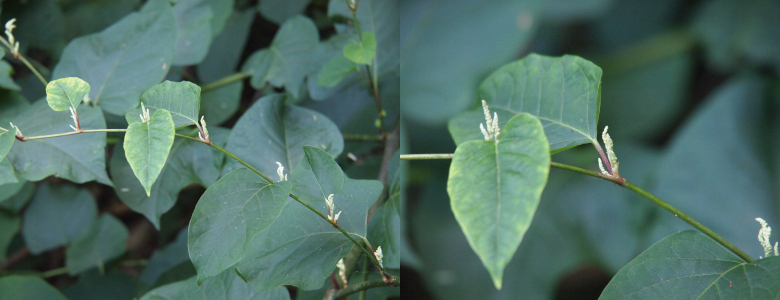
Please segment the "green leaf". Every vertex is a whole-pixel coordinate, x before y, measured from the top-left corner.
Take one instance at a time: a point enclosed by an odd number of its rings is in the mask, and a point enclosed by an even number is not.
[[[243,81],[239,81],[202,93],[201,105],[203,109],[203,115],[207,121],[208,124],[219,125],[227,121],[238,111],[241,98],[241,93],[244,86]]]
[[[304,155],[303,146],[314,146],[325,150],[332,157],[336,157],[342,152],[344,145],[343,138],[336,125],[331,122],[327,117],[318,112],[284,103],[286,97],[279,95],[270,95],[260,99],[244,113],[235,125],[228,139],[226,149],[256,168],[265,174],[276,174],[277,167],[276,162],[282,163],[287,173],[294,168]],[[223,173],[243,166],[231,159],[226,164]]]
[[[278,300],[289,300],[290,298],[288,291],[285,287],[280,287],[266,291],[258,291],[244,281],[232,270],[228,270],[215,277],[209,278],[198,285],[196,277],[170,284],[154,289],[143,296],[140,300],[171,300],[175,299],[188,300]]]
[[[141,6],[141,0],[130,0],[128,1],[95,1],[68,3],[67,8],[67,12],[64,16],[66,25],[64,32],[66,40],[71,40],[75,38],[101,31],[136,10]],[[58,8],[61,4],[54,3]]]
[[[328,153],[318,148],[304,145],[303,149],[305,154],[300,164],[295,169],[291,176],[294,185],[292,192],[302,200],[308,203],[318,203],[324,201],[331,194],[335,194],[341,189],[346,177],[339,166]]]
[[[28,275],[24,276],[20,275],[13,275],[0,278],[0,299],[18,299],[41,300],[68,300],[57,289],[50,285],[43,279],[38,276],[32,276]]]
[[[80,189],[70,185],[53,186],[45,183],[39,187],[31,203],[24,213],[24,226],[22,230],[22,234],[28,247],[33,254],[38,254],[72,242],[76,239],[79,234],[91,226],[97,215],[97,206],[94,197],[85,189]]]
[[[304,13],[306,7],[311,0],[264,0],[259,2],[257,8],[261,15],[266,19],[276,24],[281,24],[290,18]]]
[[[368,229],[368,238],[374,248],[381,246],[383,251],[383,264],[385,268],[396,269],[400,269],[401,257],[401,185],[400,155],[397,152],[390,162],[388,168],[388,179],[389,183],[388,194],[388,198],[374,213],[371,218]]]
[[[7,210],[18,213],[23,209],[26,204],[30,202],[35,192],[35,185],[31,182],[21,179],[19,182],[0,186],[0,207]]]
[[[349,59],[343,56],[336,56],[324,65],[317,76],[317,83],[322,86],[328,87],[332,87],[338,84],[349,74],[357,70],[356,65]]]
[[[166,161],[173,143],[175,134],[174,123],[170,113],[166,110],[160,108],[151,117],[147,123],[138,123],[130,124],[126,133],[123,145],[128,163],[146,191],[147,196],[151,196],[151,188],[161,171]]]
[[[199,63],[205,58],[211,42],[211,38],[214,34],[212,31],[212,21],[214,18],[214,13],[206,0],[187,0],[185,1],[180,1],[173,6],[173,12],[176,19],[178,30],[175,49],[172,64],[181,66],[192,65]]]
[[[84,79],[92,88],[89,94],[92,103],[96,103],[109,113],[123,115],[128,111],[135,108],[142,93],[163,79],[172,61],[177,34],[177,27],[173,12],[168,4],[160,0],[146,3],[160,2],[164,5],[158,5],[153,9],[128,15],[102,32],[74,39],[64,49],[59,63],[53,71],[52,78],[77,77]]]
[[[152,288],[159,278],[166,272],[183,263],[189,263],[189,259],[187,247],[187,229],[185,228],[180,231],[173,242],[155,251],[152,255],[144,269],[139,276],[139,280],[143,285],[144,289]]]
[[[400,26],[401,22],[398,17],[402,15],[400,12],[400,3],[396,1],[368,0],[359,1],[356,15],[365,39],[368,32],[372,33],[375,37],[376,46],[374,46],[377,63],[374,67],[380,78],[392,76],[397,77],[398,75],[400,63]],[[328,7],[328,15],[331,17],[338,15],[345,16],[351,16],[351,12],[345,1],[334,0],[330,0]],[[357,40],[358,38],[353,26],[348,26],[339,24],[335,24],[337,33],[349,34],[351,40]],[[338,53],[343,53],[343,49],[339,49]]]
[[[251,10],[244,11],[235,11],[230,15],[221,31],[214,31],[220,34],[215,37],[205,58],[197,67],[197,74],[203,83],[210,83],[235,73],[245,45],[248,39],[251,26],[257,11]],[[204,106],[204,114],[209,112]],[[216,1],[221,3],[226,1]]]
[[[346,255],[354,244],[338,230],[304,206],[295,201],[288,201],[281,214],[271,226],[257,235],[251,242],[243,260],[237,264],[237,269],[243,278],[260,290],[265,290],[284,285],[292,285],[305,290],[317,289],[321,287],[325,278],[333,271],[338,260]],[[339,226],[357,240],[366,236],[366,217],[369,207],[378,199],[384,185],[375,180],[355,180],[346,178],[339,191],[325,190],[319,194],[332,193],[336,212],[342,211],[338,221]],[[289,179],[296,185],[307,180],[298,179],[304,175],[308,178],[316,178],[316,185],[325,188],[334,186],[329,177],[322,178],[315,174],[330,174],[341,169],[332,160],[323,161],[316,158],[328,157],[322,150],[307,147],[307,160],[313,164],[306,168],[302,162]],[[306,195],[298,195],[301,200],[315,208],[323,214],[327,214],[325,199],[320,196],[310,198]]]
[[[472,141],[461,144],[456,150],[451,164],[447,189],[455,216],[470,244],[488,270],[497,289],[501,289],[503,270],[511,259],[529,227],[547,181],[550,162],[549,147],[539,120],[529,114],[520,113],[507,122],[498,138],[499,142],[487,141]]]
[[[15,83],[11,75],[14,73],[13,67],[8,63],[4,61],[0,61],[0,87],[11,90],[19,91],[21,89],[19,85]]]
[[[16,176],[12,165],[8,159],[3,159],[0,163],[0,186],[11,183],[15,183],[19,182]]]
[[[267,82],[276,87],[282,87],[294,97],[298,99],[300,87],[309,70],[309,65],[319,38],[316,27],[310,19],[302,16],[296,16],[286,21],[276,34],[269,48],[263,49],[252,54],[243,65],[242,72],[253,75],[250,82],[255,89],[261,89]]]
[[[275,184],[271,184],[257,174],[247,169],[238,169],[226,175],[206,190],[196,206],[189,224],[188,247],[190,258],[198,271],[198,283],[209,277],[216,276],[233,265],[241,259],[247,246],[257,234],[272,224],[279,215],[287,200],[292,186],[291,182],[283,181]]]
[[[213,16],[211,20],[211,31],[214,37],[215,36],[221,33],[226,25],[227,21],[230,17],[233,12],[233,9],[235,4],[235,0],[205,0],[206,5],[210,6]]]
[[[173,207],[181,190],[193,183],[208,187],[218,179],[224,158],[223,154],[217,150],[195,141],[184,139],[175,139],[167,159],[157,179],[152,185],[150,195],[147,195],[145,189],[139,180],[137,180],[132,169],[127,161],[123,148],[116,148],[110,163],[110,170],[118,197],[133,210],[142,214],[158,229],[160,228],[160,219],[162,215]],[[228,132],[225,128],[213,127],[210,131],[211,141],[219,145],[224,145]]]
[[[124,274],[119,270],[105,274],[101,274],[96,268],[79,275],[78,280],[75,284],[68,286],[62,290],[63,294],[69,299],[88,300],[102,300],[106,299],[119,300],[135,300],[139,294],[137,290],[138,285],[135,277],[130,275]]]
[[[435,299],[554,299],[563,278],[586,264],[594,264],[590,250],[581,244],[581,224],[572,224],[573,219],[568,215],[571,211],[571,200],[558,197],[557,192],[566,187],[568,177],[579,178],[584,176],[579,174],[552,171],[533,221],[515,255],[505,269],[502,290],[497,290],[480,259],[475,255],[454,216],[446,189],[446,175],[448,171],[448,164],[425,167],[437,176],[420,189],[415,208],[406,212],[403,217],[409,219],[410,236],[424,267],[418,269],[425,284]],[[403,252],[402,259],[406,260],[410,252]],[[448,255],[442,255],[442,249],[446,249]],[[604,182],[602,188],[612,184]]]
[[[780,26],[780,20],[776,17],[780,12],[780,4],[772,1],[751,0],[747,1],[725,0],[718,0],[705,3],[697,10],[692,23],[692,31],[703,46],[704,53],[708,63],[717,70],[722,72],[735,70],[746,64],[750,65],[771,64],[780,70],[780,37],[777,30]]]
[[[141,101],[149,110],[150,114],[154,114],[158,109],[163,109],[168,111],[173,119],[175,128],[198,124],[198,116],[199,112],[201,88],[197,85],[187,81],[178,82],[166,81],[154,86],[142,94]],[[140,115],[142,112],[139,107],[125,114],[126,121],[130,124],[141,122]]]
[[[350,44],[345,46],[343,52],[345,57],[351,61],[357,64],[370,65],[376,53],[376,39],[375,35],[371,32],[365,32],[363,34],[361,42],[359,43]]]
[[[13,213],[7,212],[0,210],[0,263],[6,263],[6,254],[14,236],[16,235],[20,227],[21,223],[21,218],[17,214]]]
[[[90,85],[82,79],[75,77],[68,77],[50,81],[46,87],[47,101],[51,108],[56,111],[67,111],[72,108],[76,109],[84,98],[90,91]]]
[[[405,28],[401,37],[401,59],[404,65],[401,71],[401,80],[404,118],[427,124],[443,124],[456,115],[472,107],[477,94],[474,89],[487,74],[516,58],[519,50],[529,48],[528,44],[534,40],[545,1],[539,0],[518,1],[514,0],[493,1],[490,5],[477,5],[471,0],[436,0],[401,2],[400,22]],[[380,43],[377,50],[381,50],[384,46]],[[446,7],[447,13],[439,13]],[[381,60],[381,51],[378,56]]]
[[[508,120],[514,115],[525,112],[538,117],[544,126],[546,135],[553,153],[559,152],[584,143],[597,143],[597,125],[600,103],[600,80],[602,72],[600,68],[592,63],[576,56],[550,57],[533,54],[502,67],[490,75],[481,85],[479,91],[479,99],[485,99],[491,110],[498,113],[500,127],[504,126],[504,120]],[[484,139],[478,125],[485,121],[483,111],[480,109],[462,114],[449,122],[449,129],[457,145],[468,141]]]
[[[776,299],[780,290],[780,257],[771,257],[747,263],[705,235],[696,231],[684,231],[667,237],[650,247],[620,270],[605,288],[600,299],[661,299],[684,298],[707,299],[732,299],[743,298],[749,295],[749,299]]]
[[[7,130],[9,131],[4,131],[0,130],[0,160],[4,160],[6,156],[10,150],[14,142],[16,134],[16,128],[11,128]]]
[[[112,184],[105,171],[105,158],[106,134],[101,132],[29,141],[15,144],[8,155],[17,173],[28,180],[37,181],[52,175],[78,183],[82,183],[95,180],[103,184],[111,186]],[[38,101],[26,110],[15,117],[13,123],[21,129],[25,136],[31,136],[55,134],[72,131],[69,126],[74,124],[69,113],[52,111],[45,101]],[[99,108],[82,106],[79,111],[80,124],[83,129],[105,129],[106,125],[102,113]]]
[[[102,271],[106,262],[122,255],[125,251],[125,243],[129,236],[129,232],[122,222],[110,214],[103,214],[92,225],[78,235],[67,250],[66,257],[66,266],[69,274],[75,275],[96,266]]]

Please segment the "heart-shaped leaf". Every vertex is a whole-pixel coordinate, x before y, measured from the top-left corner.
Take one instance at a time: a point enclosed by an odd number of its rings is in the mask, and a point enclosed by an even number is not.
[[[151,187],[151,194],[147,196],[145,189],[135,177],[132,169],[126,159],[125,151],[121,148],[116,148],[110,162],[110,170],[117,194],[121,201],[133,210],[142,214],[158,229],[160,229],[160,219],[163,214],[173,207],[181,190],[192,184],[198,184],[206,188],[218,180],[224,159],[224,153],[196,141],[183,139],[175,139],[167,160],[157,179]],[[229,130],[213,126],[210,130],[210,140],[217,145],[224,146]],[[191,136],[194,131],[182,131]]]
[[[179,82],[166,81],[156,85],[144,92],[141,97],[141,102],[153,114],[156,110],[161,109],[167,110],[171,115],[173,119],[175,128],[197,124],[199,111],[201,90],[199,86],[187,81]],[[129,125],[130,124],[141,122],[139,116],[142,112],[140,108],[128,112],[125,117]]]
[[[257,235],[250,244],[242,261],[237,264],[236,268],[243,278],[260,290],[272,289],[281,285],[293,285],[305,290],[317,289],[322,286],[325,278],[333,271],[338,260],[349,252],[354,244],[337,229],[303,205],[294,201],[288,201],[280,215],[272,225]],[[303,193],[298,197],[322,213],[327,214],[324,194],[333,194],[334,210],[341,213],[337,224],[356,239],[360,239],[366,235],[366,218],[369,207],[378,199],[383,187],[377,180],[354,180],[342,176],[344,184],[338,184],[338,178],[320,175],[342,172],[333,159],[327,159],[329,155],[322,150],[312,147],[306,147],[306,156],[295,170],[290,180],[297,188],[300,183],[308,183],[307,188],[322,187],[322,191],[318,193]]]
[[[604,290],[600,299],[741,299],[747,297],[751,299],[776,299],[780,290],[780,257],[770,257],[747,263],[705,235],[697,231],[684,231],[669,236],[653,245],[621,269],[613,278]]]
[[[317,78],[317,83],[322,86],[328,87],[332,87],[338,84],[349,74],[357,70],[356,65],[349,59],[342,55],[340,55],[335,57],[326,63],[319,72]]]
[[[134,173],[145,189],[147,196],[150,196],[151,186],[155,182],[163,167],[166,161],[173,143],[175,134],[174,123],[170,113],[167,110],[159,109],[150,118],[147,122],[140,122],[129,125],[125,137],[123,145],[128,163],[129,163]]]
[[[447,191],[450,197],[453,212],[472,248],[478,255],[489,272],[497,288],[501,290],[503,271],[514,254],[530,224],[547,181],[550,165],[549,146],[540,121],[530,114],[521,113],[509,120],[498,137],[499,142],[481,140],[462,143],[456,149],[450,169]]]
[[[75,77],[69,77],[50,81],[46,87],[46,100],[51,108],[56,111],[63,111],[68,110],[71,108],[77,108],[86,95],[88,95],[90,90],[90,85],[82,79]]]
[[[553,154],[584,143],[598,143],[596,138],[600,101],[600,81],[602,73],[601,69],[593,63],[575,56],[550,57],[533,54],[507,65],[497,70],[484,80],[479,89],[479,99],[484,99],[493,111],[499,114],[499,123],[502,127],[513,115],[524,112],[536,116],[542,123]],[[449,129],[457,145],[468,141],[483,139],[478,125],[485,120],[481,109],[463,114],[449,121]]]
[[[351,44],[345,45],[343,50],[344,56],[354,63],[366,65],[370,65],[376,53],[376,39],[375,35],[371,32],[364,32],[360,43]]]
[[[276,87],[284,87],[293,97],[298,98],[300,87],[309,69],[309,65],[316,46],[319,40],[318,30],[311,20],[302,16],[297,16],[286,20],[277,33],[269,48],[260,50],[249,57],[242,68],[242,72],[253,75],[250,82],[255,89],[261,89],[267,82]]]
[[[196,205],[189,225],[188,236],[188,246],[190,257],[198,272],[198,282],[217,275],[239,261],[244,256],[244,251],[254,236],[272,224],[279,215],[287,200],[292,187],[291,183],[287,181],[271,184],[250,169],[242,168],[229,173],[207,189]]]

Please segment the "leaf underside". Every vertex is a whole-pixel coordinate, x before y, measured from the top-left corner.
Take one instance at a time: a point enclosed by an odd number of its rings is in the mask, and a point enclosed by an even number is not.
[[[525,113],[521,113],[512,118],[501,131],[498,144],[492,141],[470,141],[457,146],[450,168],[447,190],[450,197],[452,210],[469,243],[490,273],[496,287],[501,289],[503,270],[511,259],[530,225],[548,178],[550,162],[549,146],[541,124],[535,117]]]

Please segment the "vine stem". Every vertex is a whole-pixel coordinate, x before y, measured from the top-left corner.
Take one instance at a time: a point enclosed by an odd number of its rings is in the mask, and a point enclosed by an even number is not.
[[[750,263],[755,260],[740,249],[723,238],[693,218],[666,202],[646,191],[640,188],[624,178],[605,175],[601,173],[569,165],[553,162],[550,167],[574,172],[606,180],[612,182],[633,192],[649,200],[655,204],[675,215],[677,217],[700,231],[745,261]],[[453,154],[418,154],[413,156],[416,158],[410,158],[411,155],[401,155],[401,159],[443,159],[448,155],[450,159]]]
[[[222,87],[237,81],[240,81],[251,76],[251,74],[247,74],[242,72],[240,72],[222,78],[206,85],[201,88],[201,93],[205,93],[212,90]]]
[[[343,137],[345,141],[355,141],[376,142],[380,142],[382,141],[382,137],[381,135],[359,134],[343,134]]]
[[[329,295],[324,299],[331,300],[338,299],[355,293],[360,291],[364,291],[372,288],[381,287],[385,287],[389,285],[383,279],[376,279],[374,280],[364,281],[347,287]],[[396,277],[391,277],[391,286],[400,286],[400,278]]]
[[[448,154],[404,154],[400,155],[400,159],[403,160],[420,160],[441,159],[452,159],[454,154],[450,153]]]
[[[15,54],[17,55],[12,55],[13,58],[19,60],[34,73],[35,76],[41,81],[44,86],[48,86],[48,82],[28,60],[24,56],[19,53]],[[9,53],[13,53],[13,47],[4,37],[0,36],[0,40],[7,48]]]
[[[384,275],[386,272],[382,265],[378,262],[375,256],[364,247],[348,233],[335,222],[330,220],[327,216],[320,212],[318,210],[302,200],[297,196],[291,193],[290,192],[289,196],[315,213],[330,224],[348,238],[353,243],[358,247],[362,249],[364,253],[372,258],[371,261]],[[196,141],[211,146],[245,166],[260,176],[271,184],[277,183],[275,181],[243,160],[239,158],[230,152],[209,141],[204,141],[194,137],[176,133],[175,136]],[[81,133],[110,132],[126,132],[126,129],[97,129],[93,130],[81,130],[60,134],[40,136],[22,137],[18,137],[16,138],[24,142],[24,141],[65,136],[73,135]]]
[[[383,141],[386,137],[386,132],[385,132],[383,111],[378,89],[378,80],[376,54],[374,55],[373,62],[374,67],[372,76],[372,71],[369,65],[365,66],[368,79],[358,70],[358,72],[368,84],[377,107],[377,120],[379,120],[379,130]],[[355,1],[355,6],[350,5],[350,0],[345,0],[346,3],[352,14],[353,23],[360,42],[362,45],[362,34],[356,12],[358,1]]]

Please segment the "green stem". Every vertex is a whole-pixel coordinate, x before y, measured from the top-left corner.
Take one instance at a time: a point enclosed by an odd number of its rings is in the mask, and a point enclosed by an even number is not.
[[[253,75],[239,72],[222,78],[210,83],[206,85],[201,88],[201,93],[205,93],[212,90],[222,87],[237,81],[240,81]]]
[[[48,278],[64,274],[68,272],[68,271],[66,267],[60,267],[62,268],[53,269],[45,272],[41,274],[41,277],[46,278]]]
[[[349,0],[345,0],[346,3],[348,7],[350,7],[351,13],[352,11],[353,23],[354,25],[360,41],[361,41],[362,44],[362,36],[358,20],[356,14],[356,6],[355,9],[352,9],[349,3]]]
[[[655,204],[668,211],[714,240],[750,264],[755,260],[740,249],[723,238],[699,222],[678,209],[648,192],[638,187],[622,177],[615,177],[573,166],[554,162],[552,162],[550,167],[565,170],[603,179],[617,184],[649,200]],[[401,155],[401,159],[441,159],[452,158],[452,154],[419,154],[415,155]]]
[[[363,268],[362,267],[361,279],[361,283],[352,286],[358,286],[358,287],[362,284],[366,283],[368,278],[368,267],[367,269],[368,263],[368,257],[364,257]],[[365,300],[366,297],[367,289],[361,289],[360,292],[359,296],[359,300]]]
[[[579,173],[586,175],[603,179],[613,182],[625,188],[634,192],[673,214],[680,219],[684,221],[711,238],[750,264],[755,260],[737,247],[718,235],[708,228],[683,212],[655,196],[648,192],[638,187],[629,181],[622,178],[615,179],[614,177],[572,166],[553,162],[550,167],[562,169]]]
[[[755,260],[745,253],[743,251],[691,217],[676,208],[644,190],[634,185],[633,183],[627,181],[622,186],[644,197],[659,206],[672,213],[677,217],[699,230],[729,250],[750,264]]]
[[[454,154],[450,153],[451,154],[408,154],[400,155],[400,159],[403,160],[420,160],[441,159],[452,159]]]
[[[384,118],[382,114],[382,107],[378,89],[378,75],[376,72],[377,67],[376,64],[376,54],[374,57],[374,71],[373,76],[370,66],[368,65],[365,66],[368,78],[367,79],[364,77],[368,84],[374,97],[377,108],[377,117],[379,121],[379,127],[380,133],[383,138],[386,136],[384,126]],[[355,9],[351,9],[353,22],[360,42],[362,45],[362,34],[359,22],[356,13],[356,7]],[[349,0],[345,0],[349,8]]]
[[[391,277],[391,284],[386,283],[381,279],[377,279],[368,281],[364,281],[347,287],[336,292],[324,298],[330,300],[342,298],[360,291],[364,291],[372,288],[392,286],[400,286],[400,279],[396,277]]]
[[[343,134],[343,137],[345,141],[356,141],[377,142],[381,142],[382,140],[382,136],[380,135],[357,134]]]
[[[331,224],[335,228],[339,230],[344,235],[357,246],[361,248],[366,254],[373,258],[372,262],[384,273],[386,273],[384,268],[380,265],[371,252],[367,250],[335,222],[331,221],[328,217],[310,205],[304,202],[292,193],[288,195]],[[203,141],[197,138],[177,133],[176,136],[179,137],[192,140],[206,144],[222,152],[226,155],[234,159],[254,172],[262,177],[271,184],[276,183],[272,179],[246,162],[228,151],[209,141]],[[95,130],[84,130],[52,135],[28,137],[22,137],[22,141],[33,139],[39,139],[57,137],[77,134],[81,133],[108,132],[126,132],[126,129],[99,129]]]
[[[323,219],[330,223],[333,227],[337,229],[349,239],[357,246],[361,248],[367,255],[373,256],[373,254],[368,251],[343,229],[325,215],[307,203],[303,201],[297,196],[291,193],[289,196],[315,213]],[[210,142],[205,142],[193,137],[179,134],[175,134],[177,136],[197,141],[211,146],[232,158],[262,177],[271,184],[276,182],[260,171],[253,167],[251,165],[237,157],[228,151]],[[384,273],[386,273],[383,267],[374,258],[373,263]]]
[[[135,267],[146,266],[148,262],[146,259],[132,259],[134,260],[130,260],[122,261],[121,264],[124,267]]]
[[[34,136],[28,136],[20,137],[21,141],[26,141],[40,139],[51,138],[65,136],[73,135],[81,133],[85,133],[108,132],[126,132],[126,129],[98,129],[94,130],[83,130],[64,133],[48,135]]]
[[[16,54],[18,55],[12,55],[12,57],[18,60],[22,61],[23,64],[30,69],[37,78],[42,82],[44,86],[48,86],[48,82],[28,60],[20,53]],[[8,50],[9,54],[13,52],[13,45],[10,45],[10,44],[6,39],[1,36],[0,37],[0,42],[1,42],[5,45]]]

